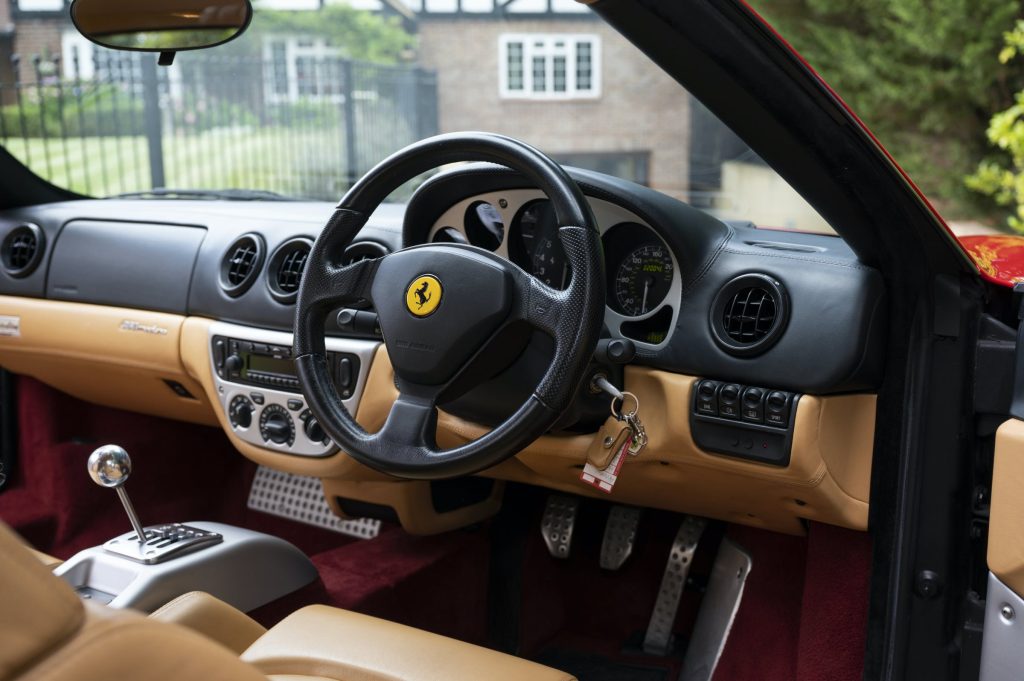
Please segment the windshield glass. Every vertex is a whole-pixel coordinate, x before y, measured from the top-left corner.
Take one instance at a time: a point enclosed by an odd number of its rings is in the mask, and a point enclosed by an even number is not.
[[[86,195],[103,197],[168,188],[179,190],[236,190],[225,198],[246,198],[237,190],[258,190],[294,197],[337,201],[352,182],[385,156],[410,143],[441,132],[476,130],[497,132],[525,140],[563,164],[592,169],[649,186],[727,219],[749,220],[763,227],[830,232],[823,219],[718,119],[585,6],[572,0],[257,0],[251,28],[240,39],[211,50],[179,53],[172,67],[157,67],[154,55],[114,51],[91,44],[75,31],[60,0],[13,0],[14,59],[0,53],[0,144],[35,172],[58,185]],[[187,191],[169,195],[189,199]]]

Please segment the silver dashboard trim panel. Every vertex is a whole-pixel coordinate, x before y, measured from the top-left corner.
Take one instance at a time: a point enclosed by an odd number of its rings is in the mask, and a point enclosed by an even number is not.
[[[1020,678],[1024,665],[1024,600],[990,572],[988,578],[982,645],[980,677],[980,681],[1001,681]]]
[[[272,451],[308,457],[326,457],[339,450],[332,441],[325,444],[309,440],[305,435],[298,417],[307,408],[303,394],[277,390],[263,386],[253,386],[225,380],[218,375],[213,354],[212,340],[217,335],[246,341],[276,345],[292,346],[293,335],[289,333],[251,327],[222,322],[213,322],[209,328],[207,347],[211,372],[216,388],[220,408],[227,414],[228,406],[235,397],[241,395],[248,397],[254,392],[264,395],[264,404],[255,406],[251,425],[246,428],[232,428],[232,432],[245,442]],[[325,341],[327,351],[353,354],[359,358],[359,371],[351,397],[341,402],[352,415],[356,413],[365,387],[370,368],[381,342],[368,340],[328,337]],[[264,440],[260,434],[259,424],[260,414],[271,405],[278,405],[291,415],[295,433],[293,444],[280,444]],[[288,410],[288,400],[301,399],[304,406],[298,410]]]

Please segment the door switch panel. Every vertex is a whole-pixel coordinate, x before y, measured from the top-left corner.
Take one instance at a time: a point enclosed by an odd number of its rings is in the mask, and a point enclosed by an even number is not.
[[[691,432],[696,446],[705,451],[780,466],[787,466],[790,458],[794,417],[800,395],[789,392],[706,379],[695,383],[690,413]]]

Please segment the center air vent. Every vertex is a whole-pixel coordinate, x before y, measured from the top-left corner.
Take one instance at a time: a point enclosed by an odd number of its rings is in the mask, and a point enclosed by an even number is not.
[[[312,241],[303,237],[298,237],[289,240],[280,245],[271,257],[268,269],[268,286],[274,298],[283,303],[291,303],[295,301],[305,265],[312,247]]]
[[[236,297],[246,292],[255,280],[260,270],[265,254],[265,247],[262,237],[257,234],[250,233],[244,235],[238,239],[227,249],[221,263],[220,272],[220,286],[229,296]]]
[[[41,229],[33,224],[26,223],[18,226],[8,232],[0,246],[0,258],[4,271],[9,275],[16,278],[26,277],[33,272],[41,261],[44,249],[44,235]]]
[[[760,274],[747,274],[736,278],[727,283],[715,297],[710,314],[710,325],[716,342],[727,352],[736,356],[747,356],[758,355],[766,351],[777,341],[784,329],[788,318],[789,309],[788,298],[781,283],[768,275]]]
[[[341,264],[343,267],[363,260],[379,258],[386,255],[391,251],[385,246],[377,242],[369,241],[359,241],[351,244],[345,249]]]

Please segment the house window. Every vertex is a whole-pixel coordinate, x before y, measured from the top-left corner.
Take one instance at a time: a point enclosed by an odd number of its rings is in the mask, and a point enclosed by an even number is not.
[[[278,102],[306,99],[326,100],[340,100],[343,90],[340,50],[330,46],[322,39],[300,38],[271,38],[264,44],[264,57],[268,64],[265,74],[268,99]]]
[[[500,57],[499,89],[503,98],[552,99],[595,98],[600,95],[600,40],[598,36],[587,34],[506,34],[501,36],[499,44]]]

